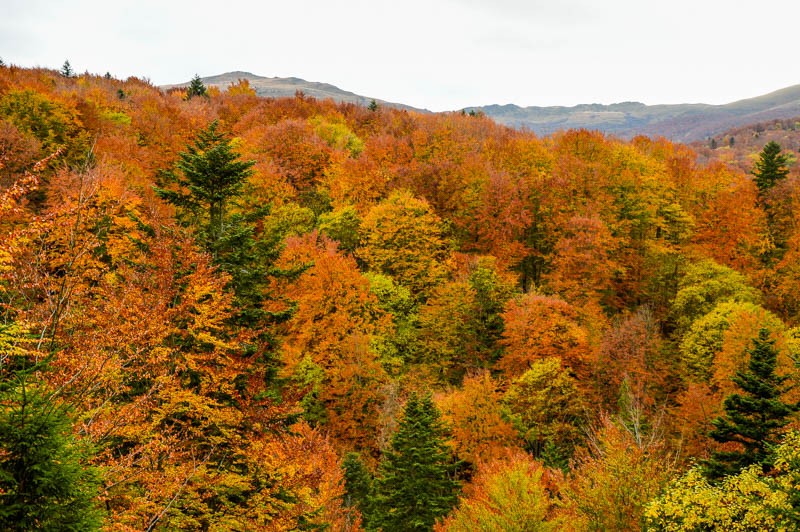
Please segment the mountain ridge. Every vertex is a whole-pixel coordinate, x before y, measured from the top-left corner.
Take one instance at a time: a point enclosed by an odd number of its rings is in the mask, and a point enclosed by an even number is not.
[[[589,103],[572,106],[520,106],[512,103],[467,107],[462,111],[482,113],[503,125],[530,130],[539,135],[547,135],[566,129],[595,129],[624,138],[630,138],[637,135],[662,136],[678,142],[692,142],[712,137],[730,129],[753,123],[796,116],[800,115],[800,83],[757,96],[719,105],[699,103],[648,105],[634,100],[608,104]],[[223,90],[240,79],[248,80],[258,96],[278,98],[294,96],[298,90],[309,96],[366,106],[373,100],[380,105],[394,108],[427,113],[431,111],[403,104],[357,94],[328,83],[307,81],[296,77],[264,77],[245,71],[234,71],[201,78],[205,84]],[[167,89],[186,86],[189,82],[161,87]]]

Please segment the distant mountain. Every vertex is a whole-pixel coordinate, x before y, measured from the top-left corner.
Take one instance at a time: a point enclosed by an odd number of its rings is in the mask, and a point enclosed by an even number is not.
[[[758,122],[787,118],[800,115],[800,85],[795,85],[772,93],[723,105],[696,104],[648,105],[636,102],[626,102],[609,105],[587,104],[570,107],[521,107],[511,104],[467,108],[467,111],[482,112],[502,124],[517,128],[524,127],[544,136],[562,129],[579,128],[596,129],[627,138],[640,134],[651,136],[664,136],[674,141],[689,142],[708,138],[730,129]]]
[[[327,83],[313,82],[293,77],[284,78],[259,76],[248,72],[236,71],[208,77],[201,78],[205,86],[212,86],[224,90],[232,84],[236,84],[239,79],[247,79],[258,96],[275,98],[292,97],[299,91],[318,99],[332,99],[338,102],[353,103],[366,106],[374,99],[379,105],[401,109],[411,110],[419,112],[429,112],[399,103],[390,102],[349,92]],[[188,86],[188,81],[184,83],[160,87],[166,90],[171,88]]]
[[[651,136],[663,136],[677,142],[694,142],[714,137],[729,130],[761,122],[800,116],[800,84],[763,95],[722,105],[698,104],[648,105],[637,102],[625,102],[608,105],[598,104],[584,104],[571,107],[556,106],[546,107],[521,107],[513,104],[469,107],[464,110],[481,112],[501,124],[517,128],[526,128],[540,135],[547,135],[559,130],[583,128],[599,130],[625,138],[641,134]],[[403,104],[391,102],[356,94],[326,83],[312,82],[297,78],[262,77],[248,72],[237,71],[201,78],[206,86],[213,86],[223,90],[240,79],[247,79],[260,97],[293,97],[297,91],[319,99],[332,99],[339,102],[355,103],[366,106],[374,99],[379,105],[421,112],[429,112]],[[180,84],[163,86],[163,89],[187,86],[188,82]]]

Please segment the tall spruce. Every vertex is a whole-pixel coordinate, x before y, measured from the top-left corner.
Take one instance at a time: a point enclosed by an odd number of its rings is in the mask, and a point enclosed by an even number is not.
[[[454,461],[445,441],[445,430],[438,411],[429,395],[421,398],[414,394],[409,399],[404,408],[402,419],[379,468],[372,505],[372,515],[368,524],[370,529],[393,531],[431,530],[437,519],[448,513],[455,504],[460,483],[455,479],[458,463]]]
[[[267,207],[246,212],[234,209],[252,172],[253,161],[243,161],[235,150],[229,137],[219,130],[218,122],[214,121],[198,133],[195,139],[180,156],[173,169],[161,172],[158,186],[154,188],[157,195],[177,207],[176,217],[180,223],[194,230],[199,242],[211,254],[216,265],[231,276],[231,286],[236,294],[237,319],[241,325],[254,327],[265,315],[263,308],[264,288],[271,265],[278,253],[278,243],[271,234],[255,238],[255,223],[269,212]]]
[[[713,421],[714,430],[709,435],[719,443],[735,442],[741,445],[741,450],[715,452],[704,464],[705,474],[712,479],[719,479],[724,476],[737,474],[743,469],[754,464],[760,465],[766,473],[773,465],[772,448],[779,443],[782,433],[781,429],[789,423],[792,415],[798,411],[798,404],[786,404],[781,398],[791,387],[787,383],[791,376],[777,374],[777,353],[774,340],[770,338],[769,330],[762,328],[747,351],[749,356],[748,370],[738,371],[732,380],[743,393],[730,394],[723,403],[724,414]]]
[[[197,96],[202,97],[208,97],[207,89],[197,73],[192,79],[187,89],[187,93],[186,98],[190,99]]]
[[[760,194],[763,194],[770,189],[775,186],[777,182],[785,178],[789,172],[787,166],[788,161],[787,156],[781,153],[781,146],[774,141],[770,141],[764,147],[760,153],[759,158],[755,163],[752,173],[755,177],[755,181]]]
[[[241,193],[247,179],[251,174],[254,161],[241,161],[239,155],[233,148],[231,141],[219,128],[219,122],[215,120],[206,128],[198,133],[193,143],[187,146],[187,151],[181,153],[174,169],[162,173],[161,178],[163,185],[178,184],[178,190],[155,187],[156,194],[179,208],[179,220],[198,229],[200,238],[206,246],[216,257],[221,240],[234,229],[228,211],[231,204]]]

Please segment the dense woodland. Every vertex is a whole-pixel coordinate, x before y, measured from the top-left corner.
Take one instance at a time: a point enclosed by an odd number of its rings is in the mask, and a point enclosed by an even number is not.
[[[418,113],[296,98],[258,99],[245,81],[220,92],[195,84],[166,94],[146,81],[2,66],[0,82],[0,528],[27,530],[636,530],[797,529],[800,525],[800,434],[794,431],[800,389],[794,387],[800,337],[800,178],[778,145],[753,154],[748,171],[722,162],[705,162],[689,147],[643,136],[627,142],[582,129],[543,137],[499,126],[482,116]]]

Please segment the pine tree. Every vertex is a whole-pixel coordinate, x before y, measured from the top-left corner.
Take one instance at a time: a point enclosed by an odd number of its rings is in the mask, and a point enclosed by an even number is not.
[[[769,141],[764,147],[759,155],[759,159],[756,163],[752,173],[755,177],[756,184],[761,194],[772,188],[779,181],[785,178],[788,174],[787,162],[788,162],[786,155],[781,154],[781,149],[780,145],[773,141]]]
[[[370,528],[388,531],[431,530],[436,520],[449,512],[456,502],[459,483],[454,478],[458,464],[453,461],[444,439],[444,428],[438,411],[429,396],[420,398],[413,394],[404,408],[403,417],[379,468],[379,475],[375,483],[375,495],[372,502],[373,514],[369,524]]]
[[[762,328],[748,351],[749,359],[747,371],[738,371],[732,380],[742,390],[743,394],[735,393],[726,398],[723,405],[725,414],[712,421],[714,429],[709,436],[721,443],[735,442],[741,445],[742,450],[714,452],[704,465],[706,475],[713,480],[724,476],[737,474],[744,468],[754,464],[760,465],[766,473],[772,466],[771,449],[779,442],[782,428],[789,423],[791,415],[798,411],[798,404],[785,404],[780,397],[791,388],[785,384],[791,377],[776,375],[777,351],[767,329]]]
[[[75,74],[70,64],[69,60],[65,60],[65,61],[60,71],[60,74],[65,77],[70,78],[74,76]]]
[[[0,530],[43,530],[82,531],[99,529],[100,519],[94,500],[98,493],[98,478],[95,470],[87,464],[88,454],[77,443],[71,433],[70,420],[63,406],[56,404],[49,394],[21,379],[3,383],[0,395]]]
[[[369,104],[368,107],[369,110],[373,112],[377,111],[379,108],[377,101],[374,99],[372,99]]]
[[[208,97],[208,92],[200,77],[196,74],[190,83],[187,89],[187,99],[197,96],[204,97]]]

